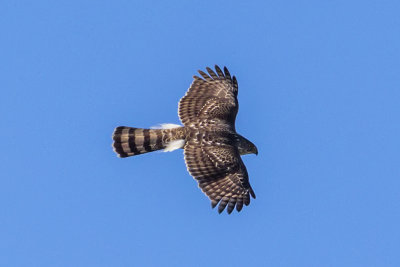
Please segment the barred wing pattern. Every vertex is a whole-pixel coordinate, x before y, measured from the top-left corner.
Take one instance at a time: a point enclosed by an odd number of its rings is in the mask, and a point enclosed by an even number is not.
[[[255,198],[254,192],[249,184],[247,171],[236,148],[229,145],[220,145],[218,146],[204,143],[199,145],[195,140],[187,142],[184,149],[185,160],[189,173],[197,180],[201,189],[210,199],[213,209],[219,202],[218,211],[220,213],[227,207],[227,212],[230,214],[236,206],[237,211],[241,211],[243,204],[250,205],[250,195]]]
[[[185,161],[189,172],[198,182],[200,189],[210,198],[213,209],[219,203],[218,210],[220,214],[227,206],[227,213],[231,213],[235,207],[239,212],[244,205],[250,205],[250,195],[255,199],[255,195],[249,183],[247,170],[241,158],[237,147],[233,146],[233,141],[225,138],[230,135],[235,137],[235,121],[238,110],[238,84],[235,76],[231,77],[227,67],[222,71],[216,64],[215,68],[216,74],[211,68],[206,67],[208,74],[200,70],[198,71],[202,77],[194,76],[194,80],[184,97],[180,100],[178,112],[182,123],[193,131],[195,135],[190,135],[184,148]]]
[[[234,129],[235,118],[238,111],[238,103],[237,99],[238,89],[238,84],[235,76],[231,77],[230,73],[226,67],[224,67],[224,72],[216,65],[215,67],[217,74],[211,68],[207,67],[209,75],[200,70],[198,71],[202,77],[193,76],[194,80],[191,85],[186,94],[180,101],[178,111],[180,119],[185,126],[188,126],[201,120],[205,120],[217,118],[229,124]]]

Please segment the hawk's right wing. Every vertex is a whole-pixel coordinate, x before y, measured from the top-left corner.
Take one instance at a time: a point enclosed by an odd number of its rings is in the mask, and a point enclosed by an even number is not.
[[[237,148],[229,145],[221,145],[217,146],[209,144],[200,144],[195,141],[188,141],[184,148],[185,161],[189,172],[198,182],[200,189],[210,198],[213,209],[219,202],[218,212],[221,213],[227,206],[227,212],[230,214],[236,206],[237,211],[241,211],[243,204],[250,205],[250,195],[255,199],[255,195],[249,183],[247,170],[239,154]]]
[[[179,102],[178,114],[183,124],[187,126],[200,120],[204,120],[219,119],[226,123],[234,128],[235,119],[238,111],[238,103],[237,99],[238,89],[238,84],[235,76],[231,77],[230,73],[226,67],[224,67],[224,72],[216,65],[215,67],[217,74],[212,69],[207,67],[208,74],[205,73],[199,70],[199,72],[202,77],[194,76],[194,80],[191,85],[186,94]]]

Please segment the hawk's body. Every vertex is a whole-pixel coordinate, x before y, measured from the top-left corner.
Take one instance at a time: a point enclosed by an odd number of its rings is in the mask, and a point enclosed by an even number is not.
[[[174,149],[183,147],[186,165],[191,175],[197,180],[202,191],[210,198],[213,208],[219,203],[218,212],[222,212],[228,205],[227,212],[231,213],[235,206],[238,211],[242,210],[243,204],[248,205],[250,201],[250,195],[255,199],[255,195],[249,183],[246,167],[242,161],[240,155],[253,153],[257,154],[257,148],[248,140],[235,132],[235,120],[238,109],[237,95],[238,91],[238,86],[235,76],[231,77],[226,67],[223,72],[219,67],[215,66],[217,73],[207,67],[208,75],[200,70],[199,72],[204,79],[195,76],[192,84],[186,94],[179,102],[179,115],[184,127],[166,127],[162,129],[144,129],[121,126],[116,128],[113,135],[113,146],[116,153],[121,157],[126,157],[163,149],[170,151]]]

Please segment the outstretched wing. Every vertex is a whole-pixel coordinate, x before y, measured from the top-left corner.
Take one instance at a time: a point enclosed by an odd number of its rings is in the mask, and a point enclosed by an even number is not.
[[[211,68],[207,67],[208,74],[200,70],[198,71],[202,77],[194,76],[194,80],[191,85],[186,94],[179,102],[178,114],[182,122],[185,126],[189,126],[191,123],[195,123],[201,120],[219,119],[227,123],[234,128],[235,119],[238,111],[238,103],[237,99],[238,89],[238,84],[234,75],[232,78],[227,68],[225,66],[223,72],[216,64],[215,66],[216,74]]]
[[[227,212],[230,214],[236,206],[237,211],[241,211],[243,204],[250,205],[250,195],[255,199],[255,195],[249,183],[247,170],[239,155],[237,148],[229,145],[221,145],[217,146],[210,144],[201,144],[193,140],[186,143],[184,149],[185,161],[189,172],[198,182],[200,189],[210,198],[213,209],[219,202],[218,212],[221,213],[227,206]]]

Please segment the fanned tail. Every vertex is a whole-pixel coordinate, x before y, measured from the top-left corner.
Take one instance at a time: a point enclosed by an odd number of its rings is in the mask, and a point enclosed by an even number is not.
[[[115,129],[112,136],[113,142],[112,146],[119,157],[123,158],[146,153],[158,150],[164,149],[164,151],[172,151],[183,147],[185,143],[184,138],[185,140],[184,128],[176,125],[178,127],[165,127],[161,129],[148,129],[120,126]]]
[[[162,133],[162,129],[148,129],[136,128],[121,126],[115,129],[112,137],[114,141],[112,145],[115,151],[119,157],[123,158],[127,157],[146,153],[158,150],[165,148],[165,145],[163,143]]]

